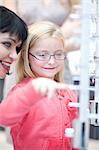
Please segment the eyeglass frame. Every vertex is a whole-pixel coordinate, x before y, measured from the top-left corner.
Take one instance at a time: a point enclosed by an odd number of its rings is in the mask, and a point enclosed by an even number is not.
[[[42,60],[38,58],[33,54],[30,52],[29,53],[29,54],[38,60],[43,61],[49,61],[51,58],[51,56],[54,56],[54,59],[57,60],[62,61],[66,59],[66,52],[64,52],[64,58],[62,59],[56,59],[55,54],[56,53],[52,54],[47,53],[50,55],[49,56],[49,59],[47,60]]]

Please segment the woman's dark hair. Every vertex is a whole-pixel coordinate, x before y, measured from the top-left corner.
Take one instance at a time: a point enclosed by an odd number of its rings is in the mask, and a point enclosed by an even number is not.
[[[3,33],[9,33],[11,35],[15,35],[19,38],[17,39],[22,41],[22,42],[21,46],[22,46],[23,42],[27,39],[28,33],[28,29],[26,23],[18,16],[12,11],[7,8],[3,6],[0,6],[0,32]],[[17,52],[20,51],[21,48],[20,46],[20,50],[18,47]]]

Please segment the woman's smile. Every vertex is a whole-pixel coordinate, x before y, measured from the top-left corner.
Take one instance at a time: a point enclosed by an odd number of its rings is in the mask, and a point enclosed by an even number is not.
[[[0,70],[1,70],[6,73],[8,73],[9,72],[11,63],[9,62],[4,61],[0,61],[1,66],[0,64]]]

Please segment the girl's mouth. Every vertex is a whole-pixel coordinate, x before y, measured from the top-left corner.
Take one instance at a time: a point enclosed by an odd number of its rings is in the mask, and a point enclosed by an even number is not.
[[[44,69],[52,70],[56,68],[57,67],[52,67],[48,68],[50,67],[45,67]]]

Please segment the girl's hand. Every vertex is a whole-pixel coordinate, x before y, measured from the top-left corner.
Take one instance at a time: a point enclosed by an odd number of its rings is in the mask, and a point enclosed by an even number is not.
[[[53,80],[46,78],[41,77],[39,78],[33,79],[32,84],[35,89],[42,95],[47,95],[49,99],[50,99],[53,93],[56,89],[66,89],[67,86],[65,84],[56,82]]]

